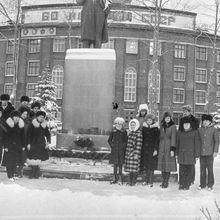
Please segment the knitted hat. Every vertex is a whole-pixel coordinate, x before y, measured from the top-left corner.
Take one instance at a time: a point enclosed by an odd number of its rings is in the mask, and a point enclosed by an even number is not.
[[[0,99],[3,101],[9,101],[10,97],[8,94],[1,94]]]
[[[186,105],[182,107],[182,110],[185,111],[191,112],[192,110],[192,109],[191,105]]]
[[[29,108],[25,106],[21,106],[18,110],[22,115],[24,111],[25,112],[29,113],[30,111],[30,109]]]
[[[163,116],[164,120],[167,116],[168,117],[172,118],[172,114],[169,112],[165,112]]]
[[[190,117],[185,116],[185,118],[184,116],[181,120],[183,125],[185,123],[190,123],[190,125],[192,121],[191,121]]]
[[[10,116],[11,118],[16,117],[20,117],[21,115],[22,114],[18,111],[16,110],[13,110],[10,114]]]
[[[20,102],[27,101],[25,102],[29,102],[30,101],[29,97],[24,95],[25,96],[23,96],[20,98]]]
[[[36,108],[34,107],[38,107],[40,109],[41,108],[41,104],[40,103],[36,101],[37,102],[33,102],[31,105],[31,109]]]
[[[38,111],[36,114],[36,117],[41,116],[46,117],[46,112],[42,111]]]
[[[117,117],[116,119],[115,117],[114,124],[120,124],[118,125],[122,124],[121,125],[125,123],[125,120],[121,117]]]
[[[151,114],[148,114],[144,117],[147,119],[145,120],[150,119],[153,121],[157,120],[156,119],[155,115]]]
[[[139,111],[138,109],[139,113],[141,110],[145,110],[148,111],[149,110],[147,104],[140,104],[139,107]]]
[[[202,121],[207,120],[211,122],[212,122],[213,117],[209,114],[203,114],[201,118]]]

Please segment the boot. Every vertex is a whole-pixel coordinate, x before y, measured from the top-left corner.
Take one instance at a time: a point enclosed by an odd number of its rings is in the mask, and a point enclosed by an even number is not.
[[[119,175],[118,180],[118,184],[121,185],[123,184],[122,175]]]
[[[143,185],[148,185],[149,183],[150,174],[150,170],[147,169],[146,171],[145,182],[144,180]]]
[[[117,182],[117,175],[114,175],[112,181],[111,179],[110,184],[116,184]]]
[[[166,172],[166,174],[163,188],[167,188],[168,186],[169,179],[170,175],[170,172]]]
[[[29,177],[31,179],[35,178],[34,177],[35,167],[34,166],[30,166],[31,168],[30,174]]]
[[[129,175],[129,180],[128,185],[132,186],[133,180],[133,172],[130,172]]]
[[[149,187],[153,187],[153,181],[154,171],[152,170],[150,170],[149,179]]]
[[[137,177],[137,173],[133,173],[133,177],[131,182],[131,186],[134,186],[136,183]]]
[[[165,182],[166,172],[162,172],[162,182],[160,186],[161,188],[165,188],[164,187]]]
[[[40,168],[41,167],[37,166],[35,168],[34,178],[37,179],[40,177]]]

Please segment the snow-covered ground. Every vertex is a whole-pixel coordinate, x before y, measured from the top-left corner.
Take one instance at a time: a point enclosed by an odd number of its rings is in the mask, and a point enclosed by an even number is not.
[[[197,170],[196,181],[189,191],[179,191],[177,183],[171,182],[168,189],[160,189],[159,183],[155,183],[153,189],[146,186],[139,185],[132,187],[127,186],[111,185],[107,182],[100,182],[80,180],[56,179],[51,179],[41,178],[38,180],[32,180],[25,178],[19,180],[13,183],[9,182],[6,177],[6,173],[0,173],[0,219],[20,219],[24,220],[39,219],[45,220],[46,219],[99,219],[153,219],[187,219],[205,219],[202,215],[200,209],[203,207],[209,209],[213,216],[217,216],[217,211],[214,203],[215,199],[220,205],[220,154],[215,160],[215,182],[214,190],[210,192],[206,190],[198,191],[197,187],[199,183],[199,163],[197,162]]]

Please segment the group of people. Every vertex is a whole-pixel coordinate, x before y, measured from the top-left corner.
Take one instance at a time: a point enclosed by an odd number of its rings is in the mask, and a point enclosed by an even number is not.
[[[132,186],[136,184],[137,177],[140,172],[145,173],[145,177],[142,184],[153,188],[154,173],[155,169],[161,171],[162,177],[162,182],[160,186],[167,189],[169,183],[170,173],[177,171],[177,162],[179,165],[179,190],[189,190],[190,186],[194,183],[195,177],[195,168],[196,160],[200,159],[200,183],[198,189],[206,188],[212,191],[214,183],[214,174],[213,169],[214,157],[217,156],[219,148],[219,137],[217,129],[215,128],[210,114],[203,114],[201,118],[201,123],[192,114],[192,107],[189,105],[183,107],[183,116],[180,120],[178,129],[172,118],[171,112],[165,112],[160,123],[156,122],[156,116],[148,113],[148,108],[147,104],[140,104],[137,117],[129,121],[129,128],[127,131],[124,126],[125,120],[121,117],[117,117],[114,121],[114,125],[109,137],[108,142],[111,148],[110,163],[114,165],[112,184],[117,183],[122,185],[123,181],[122,168],[129,173],[129,180],[128,184]]]
[[[31,167],[30,178],[38,178],[40,175],[40,166],[41,162],[46,160],[49,158],[47,148],[49,146],[51,137],[47,124],[46,117],[46,113],[41,110],[41,104],[38,102],[33,102],[30,107],[30,101],[28,96],[22,96],[20,99],[20,106],[16,110],[9,100],[10,100],[10,96],[7,94],[1,94],[0,99],[0,150],[1,154],[0,157],[1,165],[6,167],[7,175],[10,181],[14,181],[19,178],[23,177],[23,167],[25,163]]]

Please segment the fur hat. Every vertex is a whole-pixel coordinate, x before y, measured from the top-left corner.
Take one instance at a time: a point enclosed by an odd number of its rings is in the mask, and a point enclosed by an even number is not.
[[[125,120],[121,117],[116,117],[114,121],[114,124],[121,124],[121,125],[125,123]]]
[[[11,118],[16,117],[20,117],[21,115],[22,114],[18,111],[16,110],[13,110],[10,114],[10,116]]]
[[[211,122],[212,122],[213,117],[209,114],[203,114],[201,118],[202,121],[207,120]]]
[[[151,114],[148,114],[144,117],[147,119],[145,120],[150,119],[153,121],[157,120],[156,119],[155,115]]]
[[[186,116],[181,119],[182,120],[182,124],[186,123],[190,123],[190,125],[192,121],[191,121],[190,117]]]
[[[149,110],[147,104],[140,104],[139,107],[138,111],[141,112],[139,111],[144,110],[148,111]]]
[[[36,113],[36,117],[41,116],[46,117],[46,112],[44,111],[39,111]]]
[[[25,113],[25,110],[28,114],[30,111],[30,109],[29,108],[25,106],[21,106],[18,110],[22,115],[24,111]]]
[[[191,105],[186,105],[182,107],[182,110],[185,111],[191,112],[192,110],[192,109]]]
[[[20,98],[20,102],[27,101],[25,102],[29,102],[30,101],[29,97],[24,95],[25,96],[23,96]]]
[[[36,108],[34,107],[38,107],[40,109],[41,108],[41,104],[38,102],[36,101],[31,104],[31,109]]]
[[[129,130],[132,131],[131,128],[131,123],[134,122],[135,122],[136,125],[134,131],[137,131],[140,126],[140,122],[136,119],[132,119],[131,121],[130,119],[129,126]]]
[[[10,96],[7,94],[1,94],[0,99],[3,101],[9,101],[10,100]]]
[[[168,117],[172,118],[172,114],[169,112],[165,112],[163,116],[164,120],[167,116]]]

